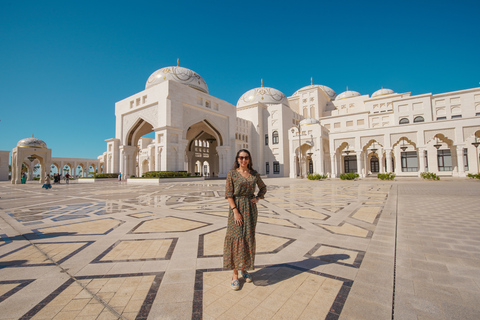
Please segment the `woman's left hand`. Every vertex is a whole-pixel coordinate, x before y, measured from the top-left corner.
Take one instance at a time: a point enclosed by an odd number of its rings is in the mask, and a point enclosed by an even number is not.
[[[256,197],[254,198],[252,198],[251,201],[253,203],[258,203],[259,199]]]

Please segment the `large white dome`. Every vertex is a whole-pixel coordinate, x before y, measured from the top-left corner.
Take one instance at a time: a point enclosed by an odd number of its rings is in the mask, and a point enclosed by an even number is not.
[[[316,119],[312,118],[307,118],[300,121],[300,123],[301,126],[316,124],[320,124],[320,121]]]
[[[361,94],[359,92],[347,90],[347,91],[344,92],[338,95],[335,100],[339,100],[353,97],[357,96],[361,96]]]
[[[149,88],[163,82],[167,80],[171,80],[188,86],[208,94],[208,87],[204,79],[200,75],[193,71],[189,69],[177,66],[178,67],[168,67],[162,68],[158,70],[151,74],[146,83],[145,89]]]
[[[22,147],[41,148],[47,148],[47,146],[45,142],[32,136],[33,137],[23,139],[21,140],[17,143],[17,147]]]
[[[383,88],[381,89],[380,89],[374,92],[371,96],[372,98],[375,97],[384,95],[396,93],[394,91],[390,89]]]
[[[260,87],[258,88],[252,89],[243,94],[240,98],[237,103],[237,108],[241,107],[255,103],[260,102],[264,104],[283,104],[289,106],[288,100],[286,96],[280,91],[276,89],[268,87]]]
[[[319,88],[320,89],[327,94],[328,97],[332,100],[334,100],[337,95],[335,91],[329,87],[328,86],[320,85],[308,85],[310,86],[306,86],[296,91],[293,95],[294,96],[295,96],[299,94],[299,91],[307,89],[315,88]]]

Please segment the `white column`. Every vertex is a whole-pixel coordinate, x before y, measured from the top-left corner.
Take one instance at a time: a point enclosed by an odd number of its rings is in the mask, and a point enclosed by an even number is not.
[[[383,149],[380,148],[378,151],[379,167],[379,172],[381,173],[385,173],[385,166],[383,153]]]
[[[421,172],[425,172],[425,155],[424,157],[425,152],[425,148],[421,147],[423,148],[418,148],[417,153],[417,157],[419,165],[419,170],[418,174],[420,175]]]
[[[357,166],[357,173],[361,176],[359,177],[363,177],[363,165],[362,167],[363,160],[362,162],[363,153],[362,151],[358,151],[356,152]]]
[[[337,170],[336,161],[336,153],[332,153],[330,154],[331,160],[331,177],[334,178],[336,177],[337,173],[336,168]]]
[[[323,141],[322,137],[319,137],[319,151],[317,154],[318,160],[316,161],[317,167],[314,168],[314,171],[319,174],[324,175],[324,162],[323,145]]]
[[[386,159],[386,171],[389,172],[387,173],[392,172],[392,158],[391,149],[385,149]]]
[[[464,146],[460,145],[456,147],[457,159],[457,174],[459,177],[463,177],[466,176],[465,171],[465,166],[463,156],[463,147]]]

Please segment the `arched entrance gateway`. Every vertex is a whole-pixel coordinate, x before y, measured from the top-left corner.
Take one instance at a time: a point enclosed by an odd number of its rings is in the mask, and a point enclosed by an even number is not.
[[[177,66],[163,68],[156,71],[147,79],[145,90],[116,103],[116,138],[107,140],[107,151],[101,157],[108,173],[121,173],[125,177],[140,175],[148,171],[186,171],[192,174],[209,175],[225,177],[233,160],[236,124],[236,107],[208,94],[207,84],[198,74],[189,69]]]

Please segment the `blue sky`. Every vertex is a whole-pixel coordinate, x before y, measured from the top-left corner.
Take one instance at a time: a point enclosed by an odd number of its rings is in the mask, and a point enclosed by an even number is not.
[[[0,150],[11,150],[19,140],[33,135],[45,141],[55,157],[74,157],[95,158],[106,150],[105,140],[115,136],[114,103],[142,90],[149,75],[159,68],[175,65],[178,57],[182,66],[194,70],[206,80],[211,94],[234,104],[243,93],[260,85],[260,79],[264,78],[264,85],[278,89],[288,96],[312,81],[331,87],[339,94],[348,87],[363,94],[371,94],[382,86],[398,92],[438,93],[478,87],[480,79],[480,1],[447,1],[271,1],[142,1],[16,1],[2,0],[0,8]]]

